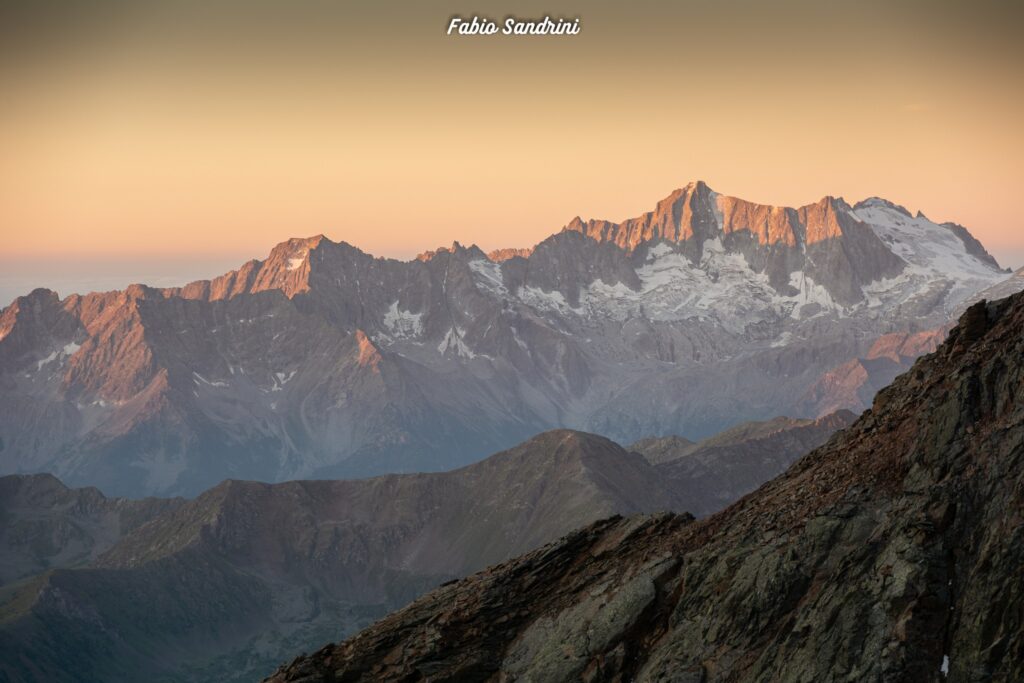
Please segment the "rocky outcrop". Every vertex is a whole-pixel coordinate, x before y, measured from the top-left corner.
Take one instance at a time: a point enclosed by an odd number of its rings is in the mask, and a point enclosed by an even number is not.
[[[36,289],[27,295],[18,298],[0,312],[0,361],[0,367],[10,367],[21,357],[43,347],[50,347],[55,341],[73,340],[82,336],[81,323],[76,317],[64,309],[56,293],[45,289]]]
[[[487,255],[489,260],[496,262],[501,262],[515,258],[528,258],[534,250],[531,246],[526,248],[503,248],[491,251]]]
[[[1007,681],[1024,679],[1024,637],[1019,573],[1024,563],[1024,524],[1024,410],[1018,389],[1024,379],[1024,294],[970,307],[944,344],[876,396],[871,410],[829,442],[797,462],[786,473],[720,513],[700,521],[674,516],[609,520],[590,526],[538,551],[437,590],[340,645],[329,646],[281,668],[269,681],[444,680],[511,680],[760,681],[764,680]]]

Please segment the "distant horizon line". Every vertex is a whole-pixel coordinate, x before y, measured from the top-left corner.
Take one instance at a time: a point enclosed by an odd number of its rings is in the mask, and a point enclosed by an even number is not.
[[[193,250],[170,252],[143,251],[85,255],[78,253],[59,253],[17,254],[0,256],[0,265],[4,265],[5,275],[0,275],[0,308],[4,308],[17,298],[40,288],[55,291],[63,297],[73,294],[122,290],[135,283],[160,289],[180,287],[193,282],[215,279],[249,262],[265,260],[277,246],[295,240],[306,241],[321,237],[335,244],[345,244],[369,256],[408,263],[432,253],[458,245],[468,249],[475,247],[489,257],[496,252],[506,250],[531,250],[538,244],[562,231],[575,220],[587,221],[605,221],[617,225],[652,212],[652,209],[622,219],[584,218],[579,214],[530,245],[498,246],[482,245],[474,241],[464,244],[456,238],[448,243],[426,248],[363,248],[354,241],[332,237],[333,230],[322,230],[304,237],[288,236],[263,249],[262,256],[254,256],[261,248],[255,244],[249,249],[203,251]],[[698,179],[676,187],[654,202],[655,206],[678,192],[702,185],[715,194],[758,206],[798,210],[832,199],[853,207],[871,200],[880,200],[911,215],[919,215],[939,225],[958,223],[931,219],[921,208],[913,211],[905,205],[875,194],[852,203],[842,195],[825,194],[816,201],[794,206],[763,203],[716,191],[705,181]],[[1001,267],[1013,272],[1024,266],[1024,239],[1018,245],[982,242],[983,247],[996,259]],[[71,265],[91,267],[72,274],[67,271]],[[54,264],[54,270],[46,273],[45,264]]]

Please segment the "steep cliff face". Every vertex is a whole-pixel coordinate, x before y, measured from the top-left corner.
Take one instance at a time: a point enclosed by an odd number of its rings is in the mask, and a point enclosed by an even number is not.
[[[1010,278],[964,233],[876,199],[852,206],[832,197],[801,208],[769,207],[718,194],[698,182],[674,192],[648,214],[622,223],[576,221],[531,249],[508,250],[490,258],[476,247],[453,244],[407,262],[373,257],[350,245],[318,236],[284,241],[265,258],[214,279],[165,290],[135,284],[123,291],[59,297],[42,289],[20,298],[0,313],[0,474],[50,471],[72,485],[96,485],[109,495],[194,495],[228,477],[279,481],[296,478],[369,476],[388,472],[439,471],[465,465],[551,428],[598,432],[624,444],[650,434],[683,434],[699,440],[741,422],[778,416],[817,417],[841,408],[861,411],[878,389],[913,359],[872,362],[871,343],[884,335],[940,329],[979,292],[993,286],[1024,286],[1021,278]]]
[[[1021,680],[1024,676],[1024,597],[1019,586],[1024,557],[1024,406],[1019,398],[1024,375],[1024,294],[1009,299],[970,306],[944,344],[877,395],[870,412],[777,478],[720,513],[699,522],[676,516],[608,520],[584,529],[538,551],[437,590],[340,645],[330,646],[281,668],[271,681],[450,680],[822,681],[831,680],[936,681]]]
[[[868,406],[877,392],[889,384],[921,355],[934,351],[944,339],[950,326],[945,325],[937,329],[914,333],[892,333],[881,336],[874,341],[864,356],[851,359],[840,365],[825,372],[805,391],[801,413],[824,416],[839,410]]]
[[[565,231],[578,232],[599,242],[610,242],[630,253],[645,244],[662,241],[675,244],[692,263],[699,264],[712,245],[742,256],[753,272],[766,275],[772,286],[783,294],[792,291],[791,273],[802,272],[824,287],[835,301],[852,305],[864,299],[863,286],[875,281],[900,275],[906,265],[843,200],[829,197],[798,209],[757,204],[734,197],[720,195],[698,180],[676,191],[658,204],[654,211],[618,224],[601,221],[575,219],[566,226]]]

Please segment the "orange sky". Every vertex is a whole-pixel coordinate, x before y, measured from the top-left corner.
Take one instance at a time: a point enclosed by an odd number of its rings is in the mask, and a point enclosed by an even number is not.
[[[1024,235],[1018,197],[1024,174],[1024,52],[1020,3],[919,1],[885,2],[774,2],[696,0],[665,7],[655,2],[397,3],[225,0],[221,3],[39,0],[0,14],[0,231],[0,266],[41,279],[56,262],[85,274],[131,269],[172,274],[201,261],[227,264],[262,255],[286,237],[323,233],[377,254],[404,257],[456,240],[488,247],[532,245],[575,216],[621,219],[645,211],[673,189],[699,177],[719,191],[762,202],[796,205],[836,193],[852,200],[879,194],[938,219],[962,222],[1008,266],[1024,264]],[[515,14],[581,17],[582,33],[572,38],[456,38],[443,35],[451,14],[503,16]]]

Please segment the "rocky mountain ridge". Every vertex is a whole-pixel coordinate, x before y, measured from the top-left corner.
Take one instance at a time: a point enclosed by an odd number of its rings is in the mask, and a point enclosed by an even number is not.
[[[134,529],[184,503],[183,499],[147,499],[141,500],[107,499],[95,488],[69,489],[52,475],[0,476],[0,574],[0,586],[44,572],[53,567],[67,568],[91,563]]]
[[[625,443],[650,434],[682,434],[698,440],[741,422],[786,414],[813,419],[841,409],[863,410],[876,389],[910,363],[904,356],[881,370],[843,365],[869,356],[873,345],[887,334],[915,335],[942,328],[958,308],[989,286],[1017,286],[963,228],[930,221],[880,199],[852,204],[831,197],[801,208],[768,207],[717,194],[702,183],[691,183],[659,203],[655,211],[622,224],[576,221],[531,249],[503,251],[491,258],[474,246],[442,248],[408,262],[377,258],[322,236],[284,241],[266,257],[217,278],[167,290],[134,285],[123,291],[67,296],[41,289],[18,299],[0,314],[0,474],[50,471],[73,485],[95,485],[114,495],[194,495],[225,478],[279,480],[444,470],[474,461],[545,430],[564,427],[599,433]]]

